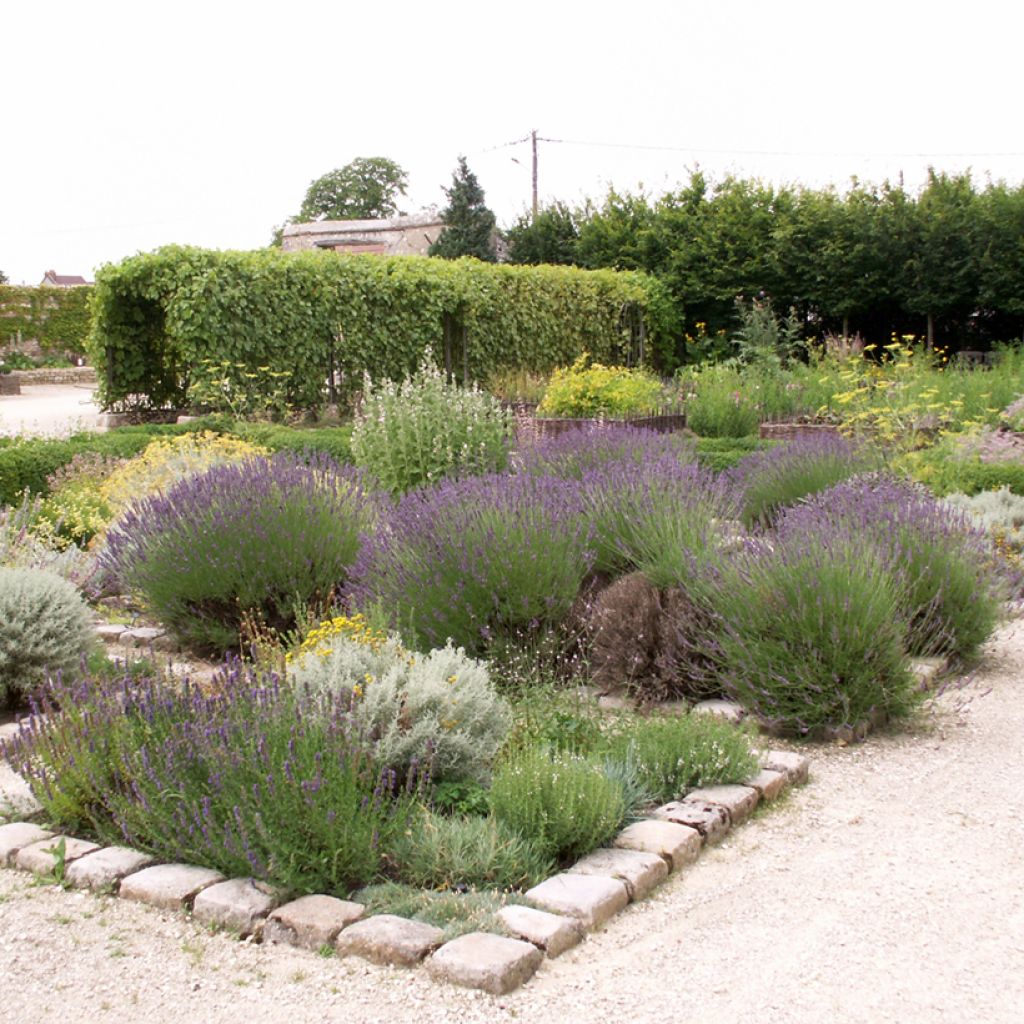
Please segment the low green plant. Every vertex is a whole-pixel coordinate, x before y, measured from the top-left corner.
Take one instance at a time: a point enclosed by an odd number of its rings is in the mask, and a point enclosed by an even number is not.
[[[725,783],[739,783],[757,773],[758,760],[747,735],[732,725],[709,716],[680,716],[653,715],[625,719],[608,740],[608,756],[629,765],[640,783],[655,799],[661,801],[677,799],[693,788]]]
[[[540,846],[492,817],[465,817],[440,815],[424,809],[395,840],[390,851],[393,875],[402,882],[430,889],[457,889],[471,887],[493,887],[505,889],[526,889],[553,874],[554,863]]]
[[[428,890],[395,882],[385,882],[366,887],[353,894],[353,898],[366,907],[368,914],[390,914],[430,924],[443,930],[443,941],[449,941],[462,935],[474,932],[506,933],[498,914],[504,906],[520,901],[516,896],[492,891]]]
[[[45,681],[48,674],[73,673],[93,642],[90,612],[75,586],[56,574],[43,570],[19,568],[0,568],[0,706],[22,702]]]
[[[511,421],[496,398],[475,387],[466,388],[447,381],[428,353],[414,375],[400,384],[387,379],[376,385],[366,376],[362,405],[356,416],[350,443],[355,464],[366,469],[386,490],[397,494],[451,475],[480,474],[506,468]]]
[[[433,785],[430,800],[431,807],[442,814],[481,817],[489,814],[489,799],[488,790],[481,784],[473,780],[442,780]]]
[[[617,417],[652,413],[664,404],[664,390],[659,380],[646,370],[590,363],[588,355],[584,354],[569,368],[556,369],[551,377],[537,411],[540,415],[570,417]]]
[[[94,570],[94,561],[91,556],[73,544],[60,551],[43,541],[37,531],[43,499],[39,496],[33,497],[26,493],[15,506],[0,506],[0,567],[46,570],[80,586],[90,580]]]
[[[559,752],[540,746],[531,746],[509,752],[495,770],[491,791],[492,810],[498,821],[523,835],[529,836],[544,853],[560,862],[580,857],[610,840],[622,823],[627,813],[627,800],[621,784],[604,773],[600,764],[585,757]]]

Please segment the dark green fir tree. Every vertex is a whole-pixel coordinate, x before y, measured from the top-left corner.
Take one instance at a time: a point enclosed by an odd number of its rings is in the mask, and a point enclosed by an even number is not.
[[[445,227],[438,239],[430,247],[428,255],[451,259],[470,255],[481,260],[493,262],[495,258],[495,215],[485,206],[485,195],[475,176],[468,168],[465,157],[460,156],[451,187],[443,190],[448,198],[448,205],[442,212],[441,217]]]

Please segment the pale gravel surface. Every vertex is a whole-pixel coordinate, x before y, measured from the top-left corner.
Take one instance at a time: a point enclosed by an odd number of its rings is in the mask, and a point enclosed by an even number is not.
[[[100,410],[94,399],[95,385],[23,385],[20,395],[0,395],[0,435],[64,436],[78,430],[97,430]]]
[[[432,984],[423,971],[385,969],[209,935],[186,919],[110,899],[34,886],[23,874],[0,869],[0,1017],[5,1023],[173,1021],[236,1024],[327,1022],[558,1021],[644,1021],[815,1024],[823,1022],[1015,1022],[1024,1017],[1024,757],[1024,623],[1016,622],[999,632],[972,687],[943,697],[938,711],[910,734],[878,736],[855,748],[812,747],[812,784],[753,821],[571,953],[545,965],[526,987],[500,999]]]

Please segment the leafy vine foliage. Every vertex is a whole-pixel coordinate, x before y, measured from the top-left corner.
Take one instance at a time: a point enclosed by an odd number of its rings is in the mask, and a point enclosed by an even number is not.
[[[341,256],[326,252],[223,252],[172,246],[104,267],[98,273],[91,304],[93,320],[88,349],[100,380],[101,400],[108,406],[132,402],[151,407],[208,403],[218,387],[227,388],[236,402],[248,395],[255,403],[268,376],[276,380],[276,400],[296,409],[318,409],[327,399],[326,381],[332,377],[340,401],[361,387],[364,371],[374,379],[402,380],[416,368],[429,347],[457,379],[482,379],[494,371],[523,368],[546,370],[572,362],[585,351],[608,363],[628,360],[629,333],[624,310],[642,309],[652,340],[667,332],[664,295],[658,283],[644,274],[557,267],[491,265],[470,259],[449,261],[418,257]]]

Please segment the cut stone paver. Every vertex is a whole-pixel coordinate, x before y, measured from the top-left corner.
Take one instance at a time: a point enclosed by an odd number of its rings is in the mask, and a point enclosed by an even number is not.
[[[575,919],[526,906],[514,904],[502,908],[498,915],[505,927],[516,937],[532,943],[553,959],[577,945],[584,936],[582,925]]]
[[[215,884],[204,890],[196,896],[192,910],[193,916],[202,923],[228,929],[238,933],[243,938],[255,933],[269,913],[276,907],[280,900],[274,888],[251,878],[238,878]]]
[[[722,806],[699,801],[674,801],[654,809],[651,813],[654,818],[687,826],[697,831],[705,843],[713,844],[722,840],[729,831],[730,823],[728,811]]]
[[[443,943],[444,932],[440,929],[425,923],[411,920],[393,915],[382,914],[363,919],[343,930],[336,940],[336,950],[340,956],[354,955],[380,965],[414,966]]]
[[[222,874],[213,870],[185,864],[164,864],[145,868],[122,879],[118,894],[122,898],[147,904],[166,910],[188,909],[194,899],[203,889],[225,880]]]
[[[757,790],[763,800],[770,801],[776,800],[786,787],[787,779],[785,773],[762,768],[757,774],[746,780],[743,784]]]
[[[625,883],[613,878],[563,873],[554,876],[527,891],[525,897],[541,909],[570,916],[580,921],[587,930],[594,930],[628,905],[629,895]]]
[[[24,847],[14,856],[13,864],[22,870],[46,875],[52,872],[57,864],[57,846],[64,840],[64,863],[68,864],[77,859],[100,848],[97,844],[67,836],[56,835]]]
[[[290,945],[316,951],[327,945],[332,945],[342,930],[360,920],[365,913],[365,907],[361,904],[325,895],[305,895],[272,911],[263,928],[262,937],[264,942]]]
[[[664,859],[672,871],[698,860],[703,842],[700,833],[694,828],[665,820],[648,819],[631,824],[620,833],[612,843],[615,848],[634,850],[655,854]]]
[[[482,990],[494,995],[503,995],[524,984],[536,971],[543,959],[542,954],[532,943],[487,933],[477,932],[461,936],[444,945],[426,961],[427,972],[436,980]]]
[[[43,809],[25,779],[6,764],[0,761],[0,814],[9,817],[26,818],[36,814]]]
[[[786,775],[791,784],[798,785],[806,783],[809,777],[809,762],[806,757],[798,753],[788,751],[770,750],[762,760],[762,766],[770,770],[782,772]]]
[[[26,822],[14,822],[4,825],[0,825],[0,865],[7,866],[13,866],[15,856],[23,848],[43,840],[51,839],[55,833],[44,829],[35,824]]]
[[[612,877],[625,883],[631,900],[642,899],[668,876],[668,865],[658,854],[619,848],[615,849],[599,849],[582,858],[568,869],[568,873]]]
[[[692,790],[685,798],[683,802],[709,804],[725,807],[729,813],[731,826],[737,826],[746,821],[756,808],[760,798],[757,790],[748,786],[724,784]]]
[[[696,703],[690,713],[700,715],[711,715],[736,724],[742,721],[745,717],[746,713],[742,706],[736,702],[720,699],[709,699]]]
[[[68,868],[65,874],[66,882],[75,887],[96,890],[115,888],[125,876],[139,871],[153,864],[155,859],[150,855],[130,848],[116,846],[96,850],[74,861]]]
[[[154,627],[135,627],[124,631],[120,637],[120,642],[127,646],[132,646],[138,648],[151,646],[166,635],[166,630]]]
[[[96,626],[95,631],[96,635],[106,644],[111,644],[119,641],[129,628],[124,625],[110,624],[103,623]]]

